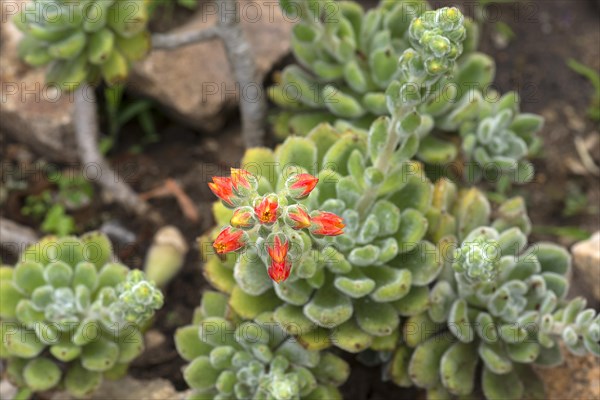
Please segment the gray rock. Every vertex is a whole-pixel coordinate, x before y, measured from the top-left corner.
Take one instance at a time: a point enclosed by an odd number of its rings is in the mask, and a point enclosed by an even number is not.
[[[149,56],[135,65],[129,79],[129,87],[140,94],[155,99],[173,116],[188,125],[207,131],[214,132],[223,127],[230,111],[237,107],[239,95],[243,95],[245,89],[249,92],[257,87],[235,89],[236,85],[220,38],[207,41],[173,50],[153,50]],[[283,18],[277,2],[264,0],[244,3],[240,7],[241,24],[254,53],[260,80],[257,85],[262,88],[262,82],[266,73],[283,57],[288,53],[290,48],[289,37],[293,22]],[[214,25],[217,18],[215,13],[199,12],[188,22],[173,32],[202,29]]]
[[[10,400],[14,399],[17,393],[18,389],[14,386],[7,380],[6,379],[2,379],[1,381],[0,379],[0,399]]]
[[[12,22],[10,15],[3,15],[2,19],[8,19],[0,25],[0,81],[2,86],[0,104],[0,131],[27,145],[50,161],[72,162],[77,160],[72,118],[73,98],[68,94],[60,94],[55,88],[45,85],[45,73],[43,69],[29,67],[19,59],[17,51],[18,43],[22,35]],[[25,4],[24,0],[19,0],[19,5]]]
[[[590,354],[583,357],[573,355],[561,345],[564,358],[564,363],[558,367],[550,368],[546,368],[536,367],[537,372],[544,384],[546,391],[546,399],[551,400],[564,400],[568,399],[579,400],[585,400],[600,399],[600,359]]]
[[[576,280],[592,294],[597,301],[600,301],[600,232],[596,232],[590,239],[577,243],[572,247],[572,251],[574,262]]]
[[[181,400],[185,398],[185,393],[177,392],[170,381],[164,379],[142,380],[138,380],[131,377],[127,377],[116,381],[105,380],[95,393],[91,397],[91,399],[104,400],[108,399],[121,400]],[[76,400],[66,392],[59,392],[52,395],[52,400]]]

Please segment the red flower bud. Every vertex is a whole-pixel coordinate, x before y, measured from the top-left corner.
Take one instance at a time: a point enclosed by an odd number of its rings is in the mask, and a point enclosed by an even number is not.
[[[317,212],[311,217],[312,225],[311,232],[316,235],[335,236],[343,234],[343,229],[345,225],[342,218],[335,214],[328,212]]]
[[[247,236],[244,231],[240,230],[235,230],[228,226],[221,231],[214,242],[213,246],[218,254],[223,254],[231,252],[238,250],[242,248],[246,245]]]
[[[309,174],[304,173],[302,174],[297,174],[290,176],[286,182],[286,186],[288,190],[291,197],[297,199],[301,199],[307,197],[317,184],[319,180],[315,177]]]
[[[231,178],[223,177],[212,177],[213,182],[208,184],[209,187],[214,194],[224,202],[229,205],[234,207],[233,198],[233,191]]]
[[[287,258],[289,247],[289,242],[286,237],[278,233],[274,238],[272,246],[267,246],[267,250],[272,260],[268,269],[268,273],[272,280],[279,284],[280,283],[288,278],[291,270],[291,264]],[[281,237],[285,241],[282,243]]]
[[[284,281],[289,277],[291,269],[291,264],[287,260],[282,263],[278,263],[273,260],[271,264],[268,269],[268,274],[272,280],[279,284]]]
[[[260,202],[254,209],[257,217],[260,222],[264,224],[271,224],[277,221],[277,212],[279,206],[277,196],[272,194],[264,197]]]
[[[301,205],[292,205],[287,208],[286,213],[286,217],[285,219],[287,224],[294,229],[299,230],[310,227],[311,225],[311,219],[307,212],[305,207]]]

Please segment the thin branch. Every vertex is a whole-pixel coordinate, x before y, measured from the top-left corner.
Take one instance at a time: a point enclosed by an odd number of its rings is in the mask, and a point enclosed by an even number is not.
[[[143,218],[147,218],[160,225],[162,221],[161,216],[150,209],[149,204],[142,200],[138,196],[111,168],[100,152],[98,146],[98,121],[94,88],[86,84],[82,84],[74,93],[74,121],[75,135],[81,160],[87,165],[93,165],[98,169],[97,182],[103,190],[128,210]]]
[[[235,78],[239,86],[240,94],[240,109],[242,124],[242,134],[246,147],[262,146],[265,133],[265,125],[267,106],[265,95],[262,89],[262,82],[259,78],[252,50],[240,24],[240,16],[238,8],[238,0],[219,0],[220,14],[218,25],[221,29],[220,35],[224,43],[227,56],[234,73]]]
[[[0,246],[4,248],[8,251],[17,255],[18,255],[29,245],[35,243],[38,239],[36,232],[32,229],[21,225],[13,221],[2,218],[0,218]]]
[[[174,49],[185,46],[194,44],[200,42],[218,38],[220,35],[218,27],[214,26],[197,31],[188,31],[175,33],[157,34],[152,35],[152,47],[155,49]]]

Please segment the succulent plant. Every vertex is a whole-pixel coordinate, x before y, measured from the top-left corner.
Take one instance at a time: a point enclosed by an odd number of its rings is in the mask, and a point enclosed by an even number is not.
[[[389,103],[389,90],[397,83],[411,82],[413,90],[419,84],[421,94],[426,96],[416,108],[421,118],[421,125],[414,131],[420,140],[416,158],[428,164],[446,164],[458,157],[455,135],[460,133],[468,182],[476,182],[482,178],[498,182],[500,190],[512,182],[525,183],[533,177],[533,169],[525,158],[535,154],[540,145],[535,135],[542,125],[541,117],[531,114],[518,114],[519,99],[513,92],[501,97],[491,88],[495,75],[495,63],[489,56],[475,51],[478,43],[478,27],[469,19],[458,25],[447,24],[431,29],[431,21],[445,11],[430,11],[427,2],[422,0],[380,1],[379,6],[366,12],[355,2],[316,1],[281,2],[284,10],[298,21],[292,32],[292,49],[299,65],[286,66],[269,91],[270,98],[284,111],[276,111],[272,118],[273,128],[277,137],[284,138],[291,134],[304,136],[320,123],[328,122],[341,129],[349,125],[354,129],[367,129],[378,116],[394,115]],[[425,85],[416,76],[408,77],[396,61],[410,48],[433,65],[444,68],[448,73]]]
[[[337,389],[349,376],[349,367],[342,359],[331,353],[307,350],[282,330],[275,321],[272,312],[261,313],[254,321],[243,321],[229,308],[227,297],[221,293],[208,291],[203,294],[201,305],[195,312],[193,324],[178,329],[175,335],[175,343],[180,356],[190,363],[183,370],[185,380],[193,391],[191,399],[271,399],[275,400],[302,399],[342,399]]]
[[[464,38],[463,17],[457,9],[444,8],[434,12],[427,12],[411,25],[416,36],[429,34],[431,38],[426,47],[415,38],[414,48],[406,49],[399,61],[399,80],[390,84],[386,96],[392,118],[382,117],[374,122],[367,133],[349,128],[343,133],[326,124],[318,126],[305,138],[290,138],[274,152],[266,149],[249,149],[242,163],[251,183],[240,185],[237,171],[232,178],[215,178],[210,187],[224,202],[215,209],[217,223],[233,225],[211,235],[218,254],[241,249],[241,254],[223,259],[208,255],[204,276],[218,289],[231,294],[230,305],[242,318],[253,319],[262,311],[275,310],[275,320],[309,348],[324,348],[332,344],[347,351],[359,352],[369,347],[390,348],[395,341],[379,339],[397,333],[401,315],[411,315],[425,309],[429,285],[441,270],[434,244],[422,240],[427,230],[427,221],[424,215],[430,208],[432,185],[421,173],[421,165],[410,160],[417,150],[419,141],[415,133],[423,123],[415,109],[428,98],[413,90],[414,83],[427,89],[443,78],[460,52],[456,43]],[[283,268],[285,281],[271,272],[278,269],[279,247],[289,251],[285,243],[289,243],[290,265]],[[304,175],[315,190],[297,195],[291,191]],[[274,212],[263,220],[260,208],[266,201]],[[300,219],[310,234],[295,226]],[[235,208],[233,215],[222,206]],[[442,56],[431,55],[433,47]],[[328,339],[314,341],[314,335]],[[250,200],[244,196],[249,190],[252,194]]]
[[[108,85],[124,81],[128,74],[130,63],[143,57],[150,48],[150,36],[146,28],[148,20],[147,0],[32,0],[14,19],[15,24],[25,35],[20,44],[19,51],[22,58],[30,65],[39,66],[50,64],[47,74],[47,81],[65,90],[73,90],[83,82],[97,82],[101,76]]]
[[[401,0],[397,1],[381,1],[379,6],[366,12],[355,2],[317,1],[282,2],[283,10],[299,21],[293,29],[291,43],[298,64],[285,67],[276,85],[270,88],[269,95],[276,104],[286,110],[274,116],[275,133],[281,138],[291,134],[305,135],[319,123],[349,121],[357,128],[367,129],[377,117],[391,114],[386,94],[389,86],[404,75],[396,62],[411,47],[427,59],[430,66],[447,69],[456,79],[445,79],[437,85],[428,86],[429,102],[422,105],[427,121],[419,132],[423,140],[433,128],[433,121],[426,111],[437,112],[451,108],[459,95],[472,85],[485,88],[493,78],[493,61],[486,56],[474,52],[478,39],[477,27],[469,19],[456,25],[450,23],[430,29],[430,18],[435,18],[436,12],[430,12],[428,2],[421,0]],[[418,155],[428,163],[428,157],[445,158],[447,152],[456,153],[453,144],[430,138],[421,143],[422,150]],[[423,16],[416,27],[410,28],[411,20]],[[438,17],[448,9],[437,10]],[[453,61],[464,53],[456,65]]]
[[[328,125],[321,125],[305,138],[290,138],[274,152],[263,148],[249,149],[241,165],[257,177],[259,197],[265,196],[297,177],[288,170],[320,177],[316,186],[306,198],[293,203],[291,199],[280,195],[277,220],[282,225],[296,222],[289,215],[305,208],[306,230],[288,229],[285,236],[289,242],[290,265],[287,279],[276,283],[277,275],[269,274],[273,267],[273,257],[268,256],[263,236],[276,235],[261,224],[252,230],[239,230],[243,245],[234,244],[229,248],[244,250],[219,257],[212,249],[212,242],[216,237],[217,251],[226,231],[229,235],[232,230],[217,228],[201,241],[206,259],[204,274],[215,288],[230,294],[229,304],[236,313],[246,319],[254,319],[263,311],[274,311],[274,317],[288,333],[298,336],[298,340],[310,349],[320,349],[333,345],[352,352],[358,352],[372,345],[376,338],[397,332],[399,321],[397,308],[402,308],[402,298],[406,296],[426,298],[428,285],[442,268],[428,252],[436,249],[432,244],[421,240],[428,228],[424,214],[430,205],[432,185],[418,175],[419,163],[400,161],[391,167],[388,176],[371,165],[369,147],[375,155],[377,142],[368,140],[363,134],[351,132],[340,133]],[[337,236],[323,236],[318,234],[323,222],[319,218],[323,213],[342,216],[345,234]],[[219,226],[235,223],[238,214],[218,202],[213,209]],[[403,160],[405,147],[393,153],[398,160]],[[267,249],[275,247],[275,236]]]
[[[151,318],[155,310],[162,306],[163,296],[153,283],[146,280],[142,272],[112,261],[112,249],[109,239],[102,234],[93,232],[80,237],[45,238],[25,250],[19,262],[13,267],[3,266],[0,270],[1,357],[8,360],[8,376],[18,386],[29,392],[44,391],[62,386],[76,397],[85,397],[101,383],[103,376],[116,377],[125,373],[130,362],[142,352],[144,344],[141,329]]]
[[[481,383],[486,399],[544,398],[542,383],[529,366],[533,365],[552,366],[561,362],[560,339],[576,354],[589,352],[600,356],[600,318],[593,309],[584,310],[586,302],[580,298],[566,302],[571,261],[569,253],[561,247],[545,242],[527,246],[527,237],[531,227],[521,198],[510,199],[500,207],[497,219],[490,224],[490,206],[484,195],[475,189],[458,192],[452,183],[444,179],[437,183],[434,192],[434,204],[428,216],[430,221],[429,236],[436,241],[439,251],[443,256],[444,270],[430,291],[428,311],[404,321],[402,338],[386,370],[392,380],[402,386],[416,385],[427,389],[432,398],[470,395],[474,391],[478,365],[482,366]]]

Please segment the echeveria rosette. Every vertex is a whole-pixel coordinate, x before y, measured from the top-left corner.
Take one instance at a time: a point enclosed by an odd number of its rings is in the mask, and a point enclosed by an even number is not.
[[[294,204],[288,203],[288,212],[282,214],[289,225],[306,226],[305,217],[309,217],[313,223],[309,231],[290,229],[288,253],[293,264],[288,278],[279,284],[274,283],[267,272],[272,259],[267,250],[275,245],[275,240],[263,239],[254,230],[244,230],[248,235],[247,245],[241,253],[230,253],[221,258],[211,253],[211,243],[220,231],[219,227],[201,240],[206,261],[204,268],[205,277],[215,288],[230,294],[229,304],[243,319],[253,319],[263,311],[274,311],[274,318],[307,348],[320,349],[333,345],[354,353],[370,348],[392,350],[399,333],[398,328],[402,316],[409,316],[426,310],[428,298],[428,286],[442,270],[434,244],[424,240],[428,223],[425,215],[432,202],[432,185],[423,174],[420,164],[408,160],[415,150],[414,141],[401,146],[390,153],[390,168],[384,172],[374,165],[382,153],[389,131],[382,120],[369,135],[349,130],[342,133],[325,123],[316,128],[305,138],[289,138],[273,152],[262,147],[248,150],[240,165],[257,177],[259,197],[285,189],[287,179],[295,173],[306,173],[319,178],[317,185],[307,197]],[[315,214],[331,213],[344,221],[343,235],[331,236],[310,235],[316,231]],[[218,226],[227,225],[234,213],[221,202],[213,208]],[[326,233],[336,233],[336,221],[333,217]],[[298,214],[296,219],[289,218],[290,212]]]
[[[20,261],[13,267],[4,266],[0,270],[0,309],[2,345],[0,354],[8,361],[8,377],[26,393],[49,390],[61,386],[77,397],[87,396],[101,383],[103,376],[116,377],[124,375],[129,364],[144,348],[141,327],[145,326],[163,302],[162,293],[137,270],[130,271],[126,266],[112,261],[112,248],[107,236],[93,232],[80,237],[45,238],[25,250]]]
[[[544,398],[542,383],[529,366],[534,365],[551,366],[561,363],[560,338],[578,355],[588,351],[600,355],[597,339],[600,320],[594,310],[585,310],[585,301],[577,299],[569,303],[565,301],[571,264],[570,254],[563,248],[549,243],[526,244],[530,226],[521,199],[510,199],[500,206],[496,221],[490,222],[491,208],[485,197],[476,188],[459,192],[449,181],[443,180],[436,183],[434,206],[428,215],[430,222],[429,236],[436,239],[445,264],[444,270],[431,290],[428,310],[405,321],[403,328],[403,338],[386,369],[393,381],[402,386],[416,385],[429,391],[430,395],[445,398],[470,395],[474,390],[478,367],[482,366],[481,382],[486,399]]]
[[[536,135],[542,129],[544,120],[541,116],[528,113],[520,113],[519,108],[520,99],[513,91],[499,98],[496,102],[484,101],[479,95],[477,112],[473,117],[467,118],[462,123],[459,130],[462,138],[462,150],[467,162],[466,176],[469,181],[476,182],[482,179],[497,181],[499,186],[506,185],[510,183],[526,183],[532,180],[534,175],[533,165],[527,159],[536,154],[541,144],[540,140]]]
[[[101,78],[109,85],[123,82],[127,77],[131,63],[145,56],[150,48],[150,35],[146,27],[149,19],[146,0],[33,0],[13,20],[15,24],[25,35],[19,46],[20,56],[29,64],[35,67],[49,65],[46,82],[58,85],[61,89],[72,90],[84,82],[95,83]]]
[[[220,293],[208,291],[203,293],[201,305],[196,309],[193,324],[178,329],[175,335],[175,343],[180,356],[190,363],[183,370],[184,378],[193,392],[190,397],[194,399],[257,399],[261,398],[277,400],[308,399],[342,399],[337,387],[345,382],[349,374],[349,366],[340,358],[331,353],[308,350],[287,335],[276,323],[271,312],[260,313],[254,321],[242,321],[228,305],[228,298]]]

